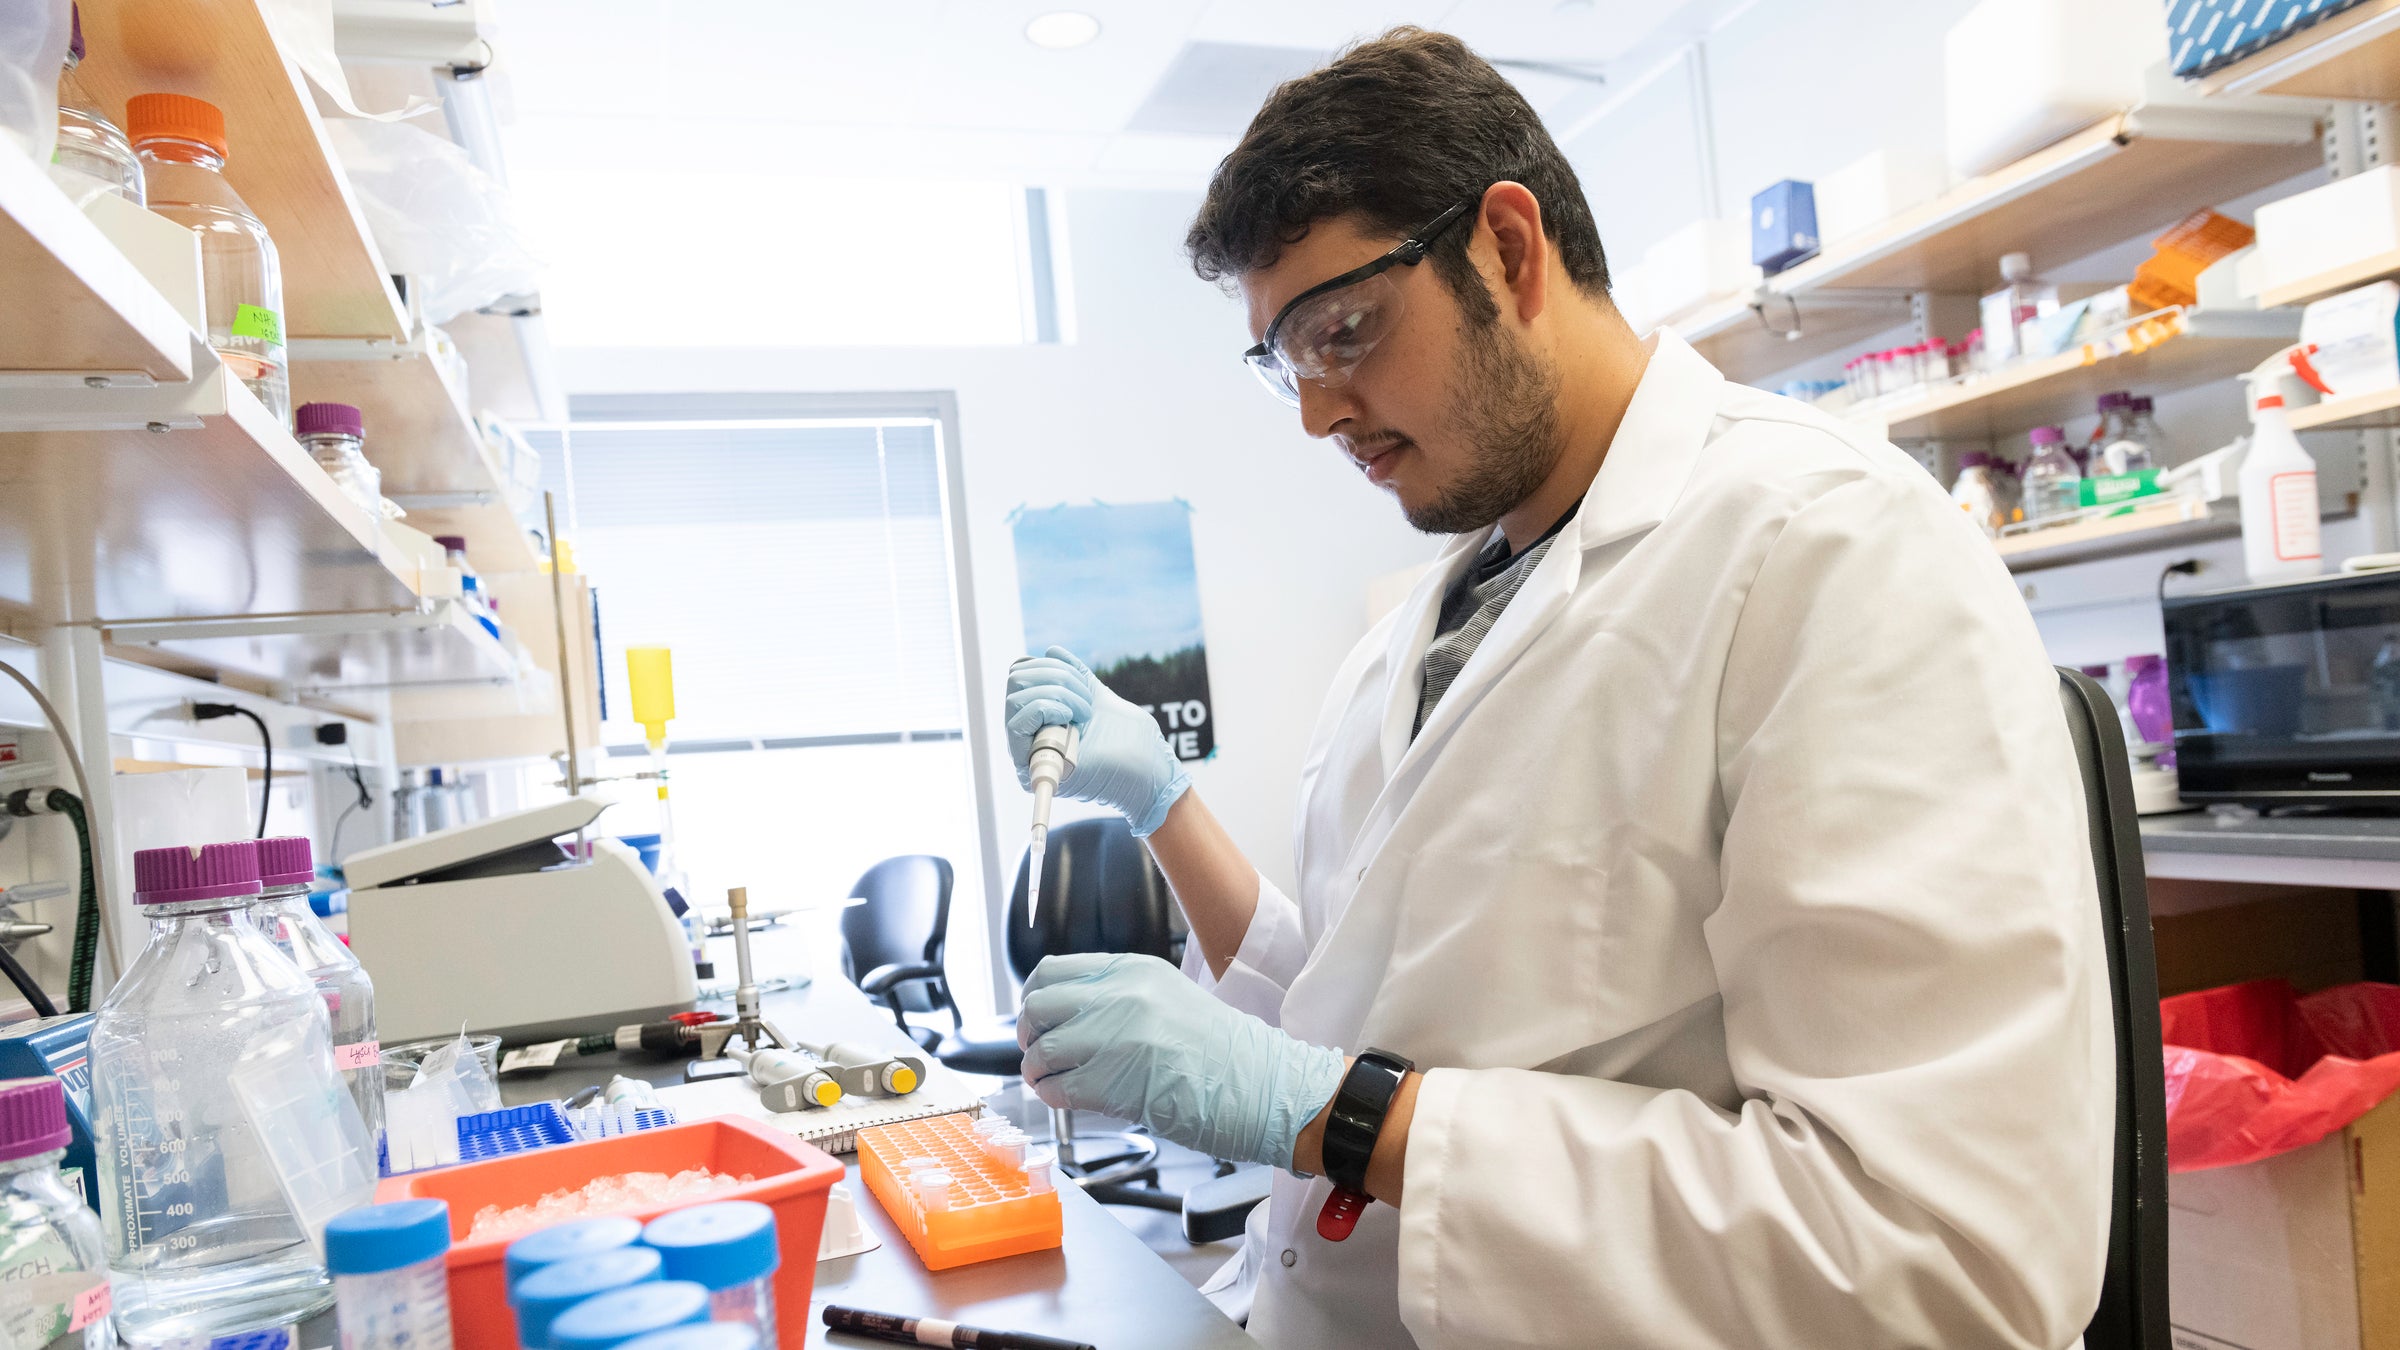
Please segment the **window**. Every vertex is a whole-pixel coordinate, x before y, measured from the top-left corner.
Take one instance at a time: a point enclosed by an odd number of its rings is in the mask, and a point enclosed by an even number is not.
[[[723,175],[614,169],[606,173],[524,171],[513,176],[512,196],[531,236],[545,240],[544,311],[555,341],[569,347],[991,346],[1060,341],[1069,324],[1061,312],[1060,215],[1044,191],[1000,183],[805,178],[781,174]]]
[[[678,858],[698,900],[713,908],[729,885],[749,886],[754,906],[827,905],[841,898],[871,864],[902,853],[948,857],[956,873],[949,966],[961,1001],[986,999],[983,856],[963,689],[965,630],[959,620],[942,411],[856,417],[811,414],[808,400],[692,397],[574,400],[570,425],[535,434],[564,534],[597,594],[602,652],[604,775],[634,774],[648,768],[642,729],[630,720],[624,649],[659,644],[673,649],[676,707],[667,756]],[[652,794],[618,782],[604,827],[618,835],[655,829]],[[832,909],[817,916],[829,936]]]

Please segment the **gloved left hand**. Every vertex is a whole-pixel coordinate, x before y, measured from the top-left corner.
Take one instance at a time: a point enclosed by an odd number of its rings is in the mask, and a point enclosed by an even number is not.
[[[1025,1081],[1047,1105],[1089,1110],[1146,1125],[1154,1133],[1218,1159],[1254,1161],[1289,1170],[1298,1133],[1333,1099],[1347,1068],[1338,1052],[1303,1042],[1255,1017],[1230,1008],[1163,960],[1140,955],[1078,954],[1045,958],[1027,981],[1018,1024]]]

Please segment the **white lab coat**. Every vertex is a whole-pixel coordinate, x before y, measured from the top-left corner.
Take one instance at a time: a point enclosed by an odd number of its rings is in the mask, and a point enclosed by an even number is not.
[[[1302,771],[1296,903],[1267,884],[1233,965],[1212,981],[1193,944],[1193,974],[1229,1002],[1326,1047],[1392,1049],[1426,1068],[1406,1160],[1404,1206],[1373,1205],[1346,1244],[1314,1235],[1328,1183],[1282,1175],[1253,1220],[1243,1264],[1257,1282],[1250,1329],[1268,1347],[2060,1347],[2075,1344],[2097,1301],[2108,1221],[2114,1090],[2108,983],[2078,778],[2050,665],[2005,568],[1928,474],[1896,450],[1799,404],[1731,383],[1665,332],[1583,505],[1411,742],[1422,666],[1442,593],[1489,536],[1457,537],[1407,603],[1363,639],[1336,676]]]

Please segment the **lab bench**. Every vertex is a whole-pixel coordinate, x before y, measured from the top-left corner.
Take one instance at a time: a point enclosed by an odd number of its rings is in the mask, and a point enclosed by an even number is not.
[[[2262,816],[2223,824],[2204,811],[2143,817],[2140,826],[2146,872],[2150,877],[2181,880],[2280,884],[2356,890],[2400,890],[2400,818],[2310,816],[2274,818]]]
[[[877,1343],[849,1335],[828,1341],[820,1310],[826,1302],[895,1313],[934,1316],[984,1328],[1039,1332],[1086,1341],[1102,1350],[1227,1350],[1255,1343],[1102,1206],[1071,1185],[1060,1188],[1064,1234],[1061,1248],[929,1273],[860,1180],[855,1158],[846,1158],[848,1182],[863,1221],[883,1245],[861,1255],[819,1263],[808,1320],[808,1347],[866,1347]],[[761,1012],[787,1034],[803,1040],[881,1043],[900,1053],[917,1053],[884,1012],[848,983],[822,975],[807,987],[764,994]],[[568,1060],[545,1074],[503,1078],[503,1100],[511,1105],[558,1099],[621,1074],[665,1085],[681,1082],[686,1060],[609,1054]],[[730,973],[733,963],[722,939],[710,943],[719,970]]]

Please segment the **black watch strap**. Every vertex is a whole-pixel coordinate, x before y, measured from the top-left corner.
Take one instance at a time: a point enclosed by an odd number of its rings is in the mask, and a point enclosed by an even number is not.
[[[1416,1067],[1409,1060],[1385,1050],[1370,1048],[1358,1054],[1332,1100],[1322,1145],[1325,1175],[1336,1187],[1364,1196],[1367,1192],[1367,1170],[1388,1111],[1406,1075]]]

